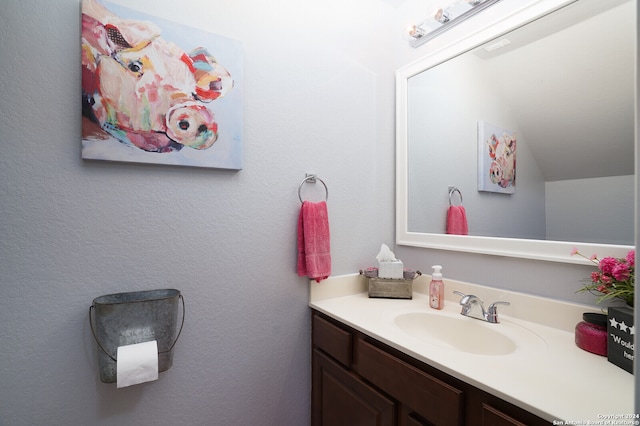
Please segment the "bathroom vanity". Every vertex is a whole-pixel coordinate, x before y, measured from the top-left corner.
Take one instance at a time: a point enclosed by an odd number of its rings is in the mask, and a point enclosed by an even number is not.
[[[331,278],[320,283],[311,282],[312,338],[312,425],[534,425],[601,420],[613,415],[631,415],[633,411],[633,375],[609,363],[605,358],[585,352],[575,346],[572,329],[585,312],[593,308],[453,281],[445,280],[445,309],[441,311],[429,310],[424,292],[428,277],[417,279],[413,300],[369,299],[366,293],[366,280],[356,275]],[[511,305],[501,309],[499,325],[460,316],[459,296],[451,294],[454,290],[478,295],[487,304],[496,300],[510,301]],[[434,328],[446,329],[443,333],[432,333]]]
[[[413,358],[328,317],[314,310],[313,317],[313,425],[337,425],[341,424],[362,425],[541,425],[550,423],[541,418]]]

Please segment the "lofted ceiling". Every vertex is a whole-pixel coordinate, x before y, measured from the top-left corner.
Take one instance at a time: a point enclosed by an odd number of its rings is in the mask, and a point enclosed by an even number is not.
[[[486,68],[485,74],[495,89],[496,96],[500,96],[509,107],[519,125],[520,137],[525,140],[546,181],[608,176],[629,175],[634,174],[634,91],[635,69],[635,0],[619,1],[582,0],[580,7],[572,4],[574,18],[578,12],[579,19],[568,21],[567,14],[557,13],[543,19],[547,35],[540,39],[540,26],[533,32],[526,26],[497,40],[508,40],[505,47],[488,52],[482,46],[474,51]],[[491,41],[484,46],[496,44]]]

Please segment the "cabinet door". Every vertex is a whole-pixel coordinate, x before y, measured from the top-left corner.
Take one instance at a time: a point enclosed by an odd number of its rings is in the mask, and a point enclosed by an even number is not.
[[[313,350],[312,413],[312,426],[394,426],[395,403],[384,396],[326,356],[317,350]]]

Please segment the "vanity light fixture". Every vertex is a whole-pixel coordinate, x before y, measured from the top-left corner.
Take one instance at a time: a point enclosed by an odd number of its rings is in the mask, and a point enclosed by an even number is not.
[[[477,14],[483,10],[500,1],[501,0],[457,0],[446,8],[436,10],[433,15],[419,24],[411,26],[408,31],[411,38],[410,45],[415,48],[434,38],[454,26]]]

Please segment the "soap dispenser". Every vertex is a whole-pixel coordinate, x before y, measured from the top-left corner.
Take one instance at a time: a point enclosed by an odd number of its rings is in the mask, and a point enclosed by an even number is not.
[[[444,306],[444,284],[442,280],[442,266],[438,265],[434,265],[433,267],[432,279],[429,286],[429,303],[431,308],[441,310]]]

